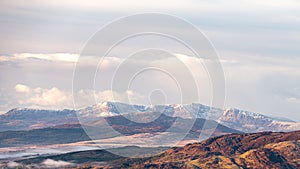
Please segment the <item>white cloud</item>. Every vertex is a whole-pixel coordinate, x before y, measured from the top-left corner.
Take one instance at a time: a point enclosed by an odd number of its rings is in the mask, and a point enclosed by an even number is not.
[[[98,92],[96,95],[96,99],[98,102],[105,101],[111,101],[130,102],[136,103],[136,102],[140,101],[140,103],[142,103],[146,97],[136,92],[131,90],[127,90],[124,92],[122,92],[122,93],[109,90],[105,90],[105,91]]]
[[[43,162],[41,163],[46,166],[48,168],[58,168],[63,167],[72,166],[75,164],[68,162],[59,160],[57,161],[51,159],[47,159]]]
[[[141,94],[131,90],[127,90],[123,92],[118,92],[110,90],[97,91],[91,90],[80,90],[74,93],[75,105],[74,105],[76,109],[82,108],[93,105],[94,104],[106,101],[113,101],[130,103],[139,104],[143,104],[147,102],[146,97],[145,97]]]
[[[185,8],[183,9],[190,8],[195,8],[195,5],[200,6],[196,4],[191,1],[189,2],[177,1],[167,0],[162,2],[158,0],[148,0],[141,2],[142,1],[130,0],[125,2],[121,1],[113,0],[104,0],[100,2],[96,0],[89,0],[84,3],[81,1],[76,0],[71,2],[71,1],[62,0],[62,1],[55,0],[50,2],[36,3],[23,3],[19,1],[18,2],[18,3],[11,2],[7,4],[3,3],[6,5],[10,5],[26,7],[52,7],[60,9],[62,8],[65,9],[87,10],[91,10],[114,11],[124,11],[140,9],[178,9]]]
[[[79,56],[78,54],[62,53],[46,54],[42,54],[26,53],[22,53],[20,54],[16,54],[13,56],[19,59],[35,58],[40,59],[54,61],[61,61],[72,62],[76,62]]]
[[[74,108],[73,99],[74,98],[76,99],[76,108],[81,107],[90,106],[97,103],[105,101],[115,101],[126,102],[143,103],[145,97],[138,93],[134,91],[130,90],[123,92],[119,92],[108,90],[101,91],[87,90],[82,90],[75,92],[73,97],[72,92],[62,90],[56,87],[48,88],[50,89],[44,88],[30,88],[29,86],[18,84],[15,89],[19,91],[17,92],[23,94],[19,96],[19,104],[27,107],[38,108],[55,109]]]
[[[9,161],[7,164],[7,167],[12,168],[17,168],[21,166],[20,164],[13,161]]]
[[[100,65],[99,65],[101,69],[104,68],[104,69],[107,68],[111,67],[116,66],[124,60],[125,59],[123,59],[116,57],[105,57],[100,63]]]
[[[13,56],[8,56],[4,55],[0,56],[0,62],[5,62],[9,61],[16,62],[25,64],[24,63],[24,61],[29,61],[33,59],[37,60],[38,61],[51,61],[56,63],[59,62],[64,63],[68,62],[71,63],[75,63],[80,60],[80,65],[89,66],[93,66],[98,65],[98,61],[100,66],[102,70],[103,69],[109,68],[117,65],[124,60],[122,58],[114,57],[113,56],[100,58],[98,57],[100,56],[80,56],[79,54],[69,53],[59,53],[47,54],[27,53],[18,53],[16,54],[11,55]]]
[[[100,2],[96,0],[89,0],[84,2],[76,0],[75,1],[59,0],[55,0],[51,1],[39,3],[33,1],[36,3],[27,3],[18,1],[16,2],[10,2],[9,5],[13,4],[13,5],[17,6],[28,7],[51,7],[61,9],[91,10],[114,11],[122,12],[127,11],[146,10],[165,10],[188,11],[196,12],[199,11],[216,11],[220,12],[224,11],[241,10],[251,11],[255,9],[265,10],[276,9],[298,8],[300,4],[297,0],[284,0],[286,1],[278,0],[267,0],[263,1],[257,0],[246,0],[238,1],[234,0],[214,1],[198,1],[192,0],[188,1],[170,0],[161,1],[157,0],[147,0],[143,1],[131,0],[126,1],[108,0],[103,0]]]
[[[46,108],[56,108],[54,109],[61,108],[71,108],[72,106],[72,95],[70,92],[66,92],[59,89],[55,87],[53,87],[49,89],[39,88],[41,87],[35,88],[30,88],[29,86],[21,84],[16,84],[15,89],[17,93],[25,94],[27,95],[19,95],[19,104],[31,107],[35,107],[37,108],[41,107]]]
[[[0,61],[15,61],[29,59],[38,59],[52,61],[70,62],[76,62],[79,57],[79,55],[78,54],[64,53],[55,53],[51,54],[29,53],[18,53],[11,56],[0,56]]]
[[[23,93],[29,93],[30,92],[30,88],[28,86],[21,84],[17,84],[15,87],[16,92]]]
[[[46,89],[38,88],[34,89],[34,96],[33,96],[26,101],[26,103],[30,103],[35,105],[38,106],[49,107],[60,106],[64,105],[67,106],[71,106],[72,96],[71,94],[66,92],[62,91],[55,87],[54,87],[50,89]]]

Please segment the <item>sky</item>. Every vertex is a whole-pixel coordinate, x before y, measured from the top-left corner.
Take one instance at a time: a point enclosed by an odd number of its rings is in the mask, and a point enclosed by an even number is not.
[[[23,0],[1,0],[0,6],[0,112],[4,113],[15,107],[27,107],[53,109],[73,108],[72,81],[76,62],[87,41],[102,27],[115,20],[122,17],[135,14],[149,12],[168,14],[179,17],[196,26],[210,41],[214,46],[219,56],[225,76],[225,108],[233,107],[261,113],[272,116],[280,116],[300,121],[300,47],[300,1],[296,0],[251,0],[169,1],[139,1],[133,0],[120,2],[116,1],[99,1],[93,0],[79,1],[55,0],[51,1]],[[133,102],[141,104],[150,102],[148,92],[167,102],[176,102],[178,95],[176,87],[168,77],[160,76],[154,72],[149,72],[135,79],[133,87],[123,92],[117,91],[110,91],[107,82],[119,64],[123,62],[128,50],[154,45],[173,50],[172,54],[181,60],[189,68],[199,85],[200,102],[209,105],[211,101],[211,88],[208,75],[200,63],[206,60],[193,58],[177,44],[166,39],[149,36],[126,42],[118,49],[112,52],[110,57],[105,59],[102,63],[101,71],[96,76],[96,91],[81,91],[80,95],[88,95],[95,93],[97,101],[110,100],[113,95],[121,100],[129,95]],[[170,71],[180,74],[177,67],[172,67],[176,62],[168,61]],[[157,86],[165,90],[165,94],[155,90]],[[166,62],[162,60],[154,63],[161,66]],[[158,82],[153,85],[147,85],[153,81]],[[131,66],[134,62],[130,62],[127,66]]]

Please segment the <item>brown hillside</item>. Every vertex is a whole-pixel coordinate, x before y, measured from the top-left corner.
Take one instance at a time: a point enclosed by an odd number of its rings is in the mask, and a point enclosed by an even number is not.
[[[282,133],[276,133],[268,132],[245,134],[230,134],[209,139],[200,143],[189,144],[183,147],[178,147],[170,149],[159,155],[146,159],[130,159],[119,161],[119,164],[114,163],[113,168],[124,168],[128,167],[135,168],[208,168],[251,168],[255,169],[266,168],[288,168],[295,169],[300,168],[300,131],[294,131],[296,132]]]

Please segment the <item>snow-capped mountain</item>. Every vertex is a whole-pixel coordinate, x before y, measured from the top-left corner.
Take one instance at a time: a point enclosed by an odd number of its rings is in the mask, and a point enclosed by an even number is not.
[[[104,102],[78,111],[84,116],[94,116],[98,117],[109,116],[113,116],[123,114],[133,113],[140,112],[159,112],[163,113],[168,116],[174,117],[191,118],[198,118],[215,120],[220,123],[231,128],[245,132],[275,131],[291,131],[300,129],[300,122],[294,122],[290,120],[285,118],[271,117],[257,113],[236,109],[233,108],[224,110],[212,107],[197,103],[187,104],[156,105],[152,106],[136,105],[132,105],[123,103],[115,102]]]
[[[90,116],[99,117],[103,117],[119,115],[124,114],[134,113],[153,112],[160,112],[168,116],[174,117],[191,118],[195,118],[212,119],[217,117],[223,113],[221,109],[214,108],[204,105],[196,103],[188,104],[182,104],[184,105],[179,104],[157,105],[148,106],[144,105],[133,105],[124,103],[116,102],[102,102],[100,103],[77,111],[79,116],[86,117]]]
[[[171,117],[179,117],[188,119],[192,118],[207,119],[214,120],[233,129],[245,132],[274,131],[291,131],[300,129],[300,123],[285,119],[275,118],[252,112],[235,109],[228,109],[224,110],[196,103],[188,104],[152,105],[154,106],[138,105],[134,105],[116,102],[103,102],[101,103],[78,110],[64,110],[60,111],[31,109],[13,109],[7,113],[0,116],[0,131],[11,130],[23,130],[48,127],[66,124],[71,124],[78,123],[77,117],[79,117],[79,121],[83,119],[93,120],[95,121],[100,118],[115,116],[133,113],[144,113],[159,112]]]
[[[237,109],[225,109],[223,115],[219,118],[218,122],[224,125],[234,129],[246,132],[250,132],[271,131],[290,131],[299,130],[300,128],[300,123],[298,122],[294,122],[290,120],[282,119],[284,120],[279,120],[279,118],[275,118],[267,116],[257,113],[250,112]]]
[[[11,110],[4,114],[0,115],[0,131],[15,130],[26,130],[42,128],[50,127],[60,125],[67,124],[71,124],[78,123],[78,121],[75,110],[66,110],[68,109],[60,110],[42,110],[38,109],[20,108],[16,108]]]

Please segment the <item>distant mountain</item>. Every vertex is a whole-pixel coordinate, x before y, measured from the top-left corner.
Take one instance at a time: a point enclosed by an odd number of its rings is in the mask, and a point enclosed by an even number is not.
[[[209,139],[200,143],[189,144],[183,147],[178,147],[172,148],[159,155],[153,157],[142,159],[129,159],[121,160],[118,162],[113,162],[111,168],[251,168],[255,169],[266,168],[300,168],[300,131],[294,131],[296,132],[282,133],[277,133],[267,132],[247,134],[233,134],[225,135]]]
[[[10,130],[14,131],[19,130],[26,130],[44,128],[60,125],[78,123],[78,120],[76,115],[76,111],[72,110],[67,110],[67,109],[59,111],[53,110],[28,109],[26,108],[22,109],[20,108],[16,108],[11,110],[4,114],[0,115],[0,131],[6,131]]]
[[[103,102],[101,103],[87,107],[78,111],[79,116],[86,117],[104,117],[125,114],[141,112],[160,112],[168,116],[172,117],[193,118],[212,119],[217,116],[222,114],[222,110],[217,108],[210,107],[205,105],[195,103],[182,105],[181,104],[163,105],[154,105],[150,106],[140,105],[133,105],[124,103],[116,102]]]
[[[36,129],[25,131],[10,131],[0,132],[0,147],[9,147],[29,145],[39,145],[62,144],[90,140],[90,139],[82,128],[80,124],[64,124],[66,125],[55,126],[50,128]],[[114,135],[113,133],[108,133],[110,130],[105,129],[109,126],[101,126],[101,131],[98,131],[103,138],[102,139],[120,136],[124,135],[127,136],[143,133],[150,133],[154,134],[157,133],[166,132],[178,117],[170,117],[163,114],[154,121],[149,123],[139,123],[131,121],[122,116],[117,116],[105,117],[102,121],[98,121],[97,124],[101,124],[105,121],[109,123],[112,128],[120,133],[122,133],[118,135]],[[224,134],[233,133],[241,133],[241,132],[227,127],[217,123],[217,122],[210,120],[200,119],[196,119],[196,121],[187,135],[185,139],[188,140],[197,140],[201,132],[208,132],[208,130],[214,129],[212,135],[212,136],[216,136]],[[180,128],[171,130],[173,132],[182,132]],[[189,123],[190,119],[184,119],[184,123]],[[206,128],[202,129],[204,124],[206,124]]]
[[[13,109],[6,113],[7,114],[0,115],[0,131],[15,130],[26,130],[44,128],[67,124],[79,123],[77,116],[88,121],[92,122],[95,120],[107,117],[118,116],[133,113],[148,113],[159,112],[169,117],[180,117],[185,119],[189,119],[193,118],[214,120],[221,124],[233,129],[245,132],[276,131],[292,131],[300,129],[300,122],[295,122],[282,118],[276,118],[267,116],[257,113],[250,112],[237,109],[228,109],[224,110],[195,103],[182,105],[178,104],[168,105],[156,105],[152,106],[134,105],[116,102],[104,102],[78,110],[64,110],[60,111],[31,109]]]
[[[165,105],[144,106],[142,105],[132,105],[123,103],[115,102],[104,102],[82,109],[78,111],[79,116],[84,117],[94,117],[113,116],[130,113],[143,112],[161,112],[168,116],[173,117],[192,118],[196,118],[216,120],[219,123],[234,129],[245,132],[276,131],[274,132],[287,131],[294,131],[300,129],[300,122],[294,122],[286,118],[275,117],[271,117],[257,113],[236,109],[229,109],[223,110],[196,103],[180,105],[181,104]]]
[[[270,117],[257,113],[250,112],[236,109],[227,109],[219,119],[218,122],[222,124],[231,128],[232,128],[246,132],[250,132],[271,131],[278,131],[276,132],[285,131],[292,131],[299,130],[300,128],[300,124],[299,122],[295,122],[288,120],[285,119],[280,121],[279,118],[276,118]]]

